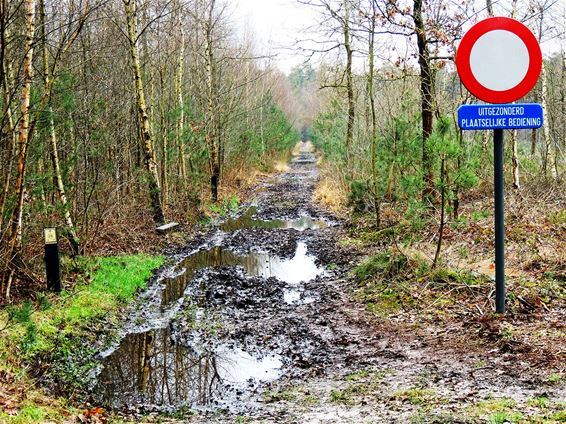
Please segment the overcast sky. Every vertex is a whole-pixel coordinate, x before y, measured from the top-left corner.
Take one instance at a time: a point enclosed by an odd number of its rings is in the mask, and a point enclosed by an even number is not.
[[[314,8],[304,5],[298,4],[297,0],[228,0],[230,6],[232,19],[239,29],[240,34],[248,32],[249,36],[254,40],[257,51],[276,55],[274,60],[276,64],[283,72],[288,73],[292,67],[304,62],[305,56],[293,49],[297,40],[305,40],[311,38],[320,39],[320,37],[308,29],[316,25],[320,18]],[[551,31],[547,31],[543,40],[542,49],[544,54],[555,53],[559,48],[559,39]],[[566,8],[566,0],[557,0],[551,17],[558,18],[562,16],[562,8]],[[404,41],[399,44],[400,51],[405,49]],[[499,6],[503,6],[505,0],[494,2]],[[506,14],[504,8],[496,12]],[[301,45],[309,47],[308,43]]]
[[[275,61],[278,67],[287,74],[293,66],[301,63],[305,60],[303,56],[292,50],[295,40],[306,38],[305,29],[312,25],[316,18],[315,12],[307,6],[297,4],[296,0],[232,0],[232,6],[235,12],[234,17],[236,22],[242,31],[251,31],[258,49],[263,52],[277,55]]]

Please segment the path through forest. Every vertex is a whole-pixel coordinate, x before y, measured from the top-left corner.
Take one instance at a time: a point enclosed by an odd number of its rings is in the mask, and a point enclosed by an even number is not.
[[[352,287],[348,275],[360,254],[340,243],[345,231],[342,222],[311,201],[317,179],[316,156],[310,143],[301,143],[301,152],[292,160],[289,171],[265,181],[254,202],[240,216],[229,219],[211,232],[206,233],[175,257],[175,264],[157,275],[149,289],[129,312],[123,335],[113,348],[102,353],[97,386],[93,391],[96,402],[113,408],[130,419],[179,419],[171,416],[197,422],[233,422],[236,417],[248,417],[252,421],[280,423],[351,422],[471,422],[474,405],[492,398],[506,397],[521,405],[542,395],[564,399],[564,393],[541,392],[540,386],[528,374],[516,373],[505,359],[474,353],[466,354],[439,350],[430,340],[396,336],[381,332],[374,318],[350,298]]]

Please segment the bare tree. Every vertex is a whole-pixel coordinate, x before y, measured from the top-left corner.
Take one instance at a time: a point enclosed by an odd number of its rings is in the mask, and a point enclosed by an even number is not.
[[[25,21],[26,25],[24,51],[23,72],[23,80],[21,94],[21,116],[19,125],[18,144],[18,157],[17,176],[15,184],[16,205],[12,213],[9,229],[10,233],[6,258],[5,274],[3,280],[2,288],[6,300],[10,301],[11,287],[20,253],[22,240],[24,198],[26,173],[29,145],[30,103],[33,68],[34,37],[35,29],[35,0],[25,0]]]
[[[144,163],[147,174],[147,181],[153,214],[153,219],[156,224],[162,224],[165,220],[161,199],[161,191],[154,152],[152,133],[145,96],[144,86],[138,50],[138,42],[140,34],[138,29],[137,8],[136,0],[123,0],[125,14],[127,25],[127,33],[132,64],[132,69],[137,101],[137,106],[140,128],[140,135],[144,159]]]

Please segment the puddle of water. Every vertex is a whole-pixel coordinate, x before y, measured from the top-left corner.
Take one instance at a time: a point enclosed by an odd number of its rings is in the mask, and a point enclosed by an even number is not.
[[[303,292],[296,288],[288,288],[284,290],[284,301],[289,304],[298,303],[303,304],[309,304],[315,302],[316,298],[310,295],[305,296]]]
[[[110,353],[103,361],[103,369],[99,377],[97,392],[101,394],[105,403],[115,408],[126,408],[136,405],[180,406],[203,407],[228,400],[234,395],[227,392],[227,386],[245,389],[263,382],[273,381],[281,376],[282,361],[278,355],[262,355],[258,358],[243,350],[222,345],[213,350],[197,344],[186,348],[174,342],[168,327],[126,335],[117,349]],[[180,265],[183,271],[173,271],[165,281],[162,298],[162,306],[182,298],[186,288],[198,269],[228,265],[241,265],[251,276],[276,277],[292,286],[285,290],[285,301],[292,303],[301,300],[302,291],[296,286],[302,281],[308,281],[325,271],[315,265],[315,258],[307,254],[307,245],[299,241],[294,257],[285,260],[265,253],[254,253],[240,255],[220,247],[199,251],[185,259]],[[194,318],[198,321],[205,319],[206,311],[197,307]]]
[[[218,356],[222,358],[221,363],[217,366],[217,370],[220,377],[224,382],[240,387],[248,385],[250,381],[265,382],[273,381],[280,377],[283,364],[279,355],[269,355],[259,359],[252,356],[248,353],[238,348],[231,348],[225,345],[219,347],[216,351]]]
[[[118,348],[104,360],[104,367],[99,377],[97,391],[102,397],[105,403],[115,408],[131,408],[138,405],[179,407],[185,405],[195,408],[205,407],[218,404],[234,396],[233,391],[229,393],[230,388],[243,388],[274,380],[280,377],[283,364],[279,356],[273,355],[258,359],[238,348],[233,348],[223,345],[214,350],[197,345],[189,347],[179,345],[172,341],[170,332],[168,328],[152,330],[141,333],[127,335]]]
[[[270,220],[259,220],[254,218],[254,216],[257,212],[257,208],[252,206],[245,211],[241,216],[235,219],[230,218],[220,226],[221,231],[230,232],[240,229],[253,228],[276,229],[294,229],[299,231],[303,231],[309,229],[319,229],[327,227],[329,225],[323,220],[316,220],[308,216],[301,216],[300,218],[292,220],[282,220],[278,219]]]
[[[104,367],[99,377],[97,390],[102,396],[105,403],[115,408],[126,408],[141,404],[156,405],[174,405],[186,402],[192,405],[208,405],[218,385],[218,374],[216,370],[216,359],[214,355],[192,352],[185,348],[171,343],[169,329],[160,329],[134,334],[127,334],[117,350],[104,360]]]
[[[291,285],[296,285],[313,279],[324,272],[323,268],[316,266],[315,257],[307,254],[307,245],[303,242],[298,242],[296,251],[292,259],[283,259],[266,253],[254,252],[244,255],[240,255],[219,246],[206,250],[198,251],[187,258],[178,266],[186,269],[183,273],[174,277],[164,278],[164,288],[162,294],[162,307],[168,305],[182,297],[187,286],[197,270],[210,267],[241,265],[249,275],[265,278],[274,277]]]

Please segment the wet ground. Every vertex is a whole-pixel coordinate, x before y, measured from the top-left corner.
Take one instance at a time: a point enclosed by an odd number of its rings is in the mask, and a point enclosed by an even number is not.
[[[541,386],[532,376],[515,371],[505,357],[487,358],[472,354],[464,358],[453,352],[439,352],[431,339],[400,339],[377,332],[378,326],[362,308],[349,299],[348,271],[359,259],[358,254],[341,246],[342,228],[340,221],[312,203],[311,198],[318,176],[314,156],[308,143],[303,143],[301,153],[290,165],[290,170],[264,183],[254,203],[175,256],[175,265],[163,270],[131,310],[121,338],[112,348],[100,354],[101,364],[94,396],[96,401],[134,420],[142,416],[158,419],[172,413],[194,422],[233,422],[237,416],[260,422],[409,422],[419,417],[426,422],[470,422],[460,416],[476,402],[497,397],[513,398],[518,404],[543,395],[555,398],[564,397],[564,387]]]

